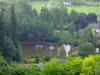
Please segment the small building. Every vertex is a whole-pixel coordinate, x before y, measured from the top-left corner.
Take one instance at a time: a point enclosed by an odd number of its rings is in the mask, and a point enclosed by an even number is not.
[[[63,3],[65,6],[69,6],[72,5],[71,0],[64,0]]]
[[[87,6],[94,6],[98,5],[94,2],[90,1],[91,2],[87,2]]]

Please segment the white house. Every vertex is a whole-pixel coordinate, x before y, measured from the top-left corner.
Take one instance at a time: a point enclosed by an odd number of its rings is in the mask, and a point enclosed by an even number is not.
[[[63,3],[65,6],[70,6],[72,4],[71,1],[72,0],[64,0]]]

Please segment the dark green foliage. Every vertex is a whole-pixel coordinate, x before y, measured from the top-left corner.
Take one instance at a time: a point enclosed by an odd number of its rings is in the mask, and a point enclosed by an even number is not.
[[[50,56],[45,56],[44,59],[44,61],[48,62],[50,60]]]
[[[5,38],[5,29],[3,16],[3,8],[1,8],[0,15],[0,49],[2,50],[1,53],[3,50],[3,46]]]
[[[77,52],[78,56],[87,57],[89,55],[97,53],[96,52],[96,50],[93,44],[89,43],[83,43],[85,44],[80,44],[78,48],[78,54]]]
[[[57,26],[58,25],[65,25],[67,23],[68,19],[68,10],[64,8],[53,8],[51,11],[53,17],[52,22],[55,29]]]
[[[18,48],[15,47],[13,41],[12,40],[7,38],[4,43],[4,46],[3,55],[7,61],[8,62],[10,63],[12,61],[20,61],[22,56],[21,57],[22,53],[21,55],[22,51],[21,53],[21,47],[19,43],[17,41],[18,45]]]
[[[41,9],[40,18],[42,22],[49,22],[50,23],[52,18],[51,14],[47,8],[43,8]]]
[[[33,19],[34,18],[38,16],[37,10],[35,9],[33,9],[31,14],[32,14]]]
[[[72,10],[69,16],[68,21],[70,24],[71,22],[74,23],[74,20],[75,22],[77,18],[79,14],[79,13],[73,10]]]
[[[16,17],[15,12],[14,5],[12,5],[11,8],[11,24],[10,28],[11,26],[10,33],[10,37],[12,41],[13,41],[15,46],[17,47],[16,43],[18,39],[18,30]]]
[[[39,57],[36,56],[35,59],[37,64],[38,62],[39,64]]]
[[[9,66],[3,57],[3,56],[0,55],[0,75],[8,75],[9,70]]]
[[[75,25],[76,29],[77,30],[82,29],[86,27],[88,24],[87,17],[86,19],[86,14],[82,13],[83,14],[80,14],[75,22],[76,27]]]
[[[87,16],[88,23],[93,23],[93,22],[97,23],[97,15],[94,13],[89,13]]]
[[[12,70],[10,71],[11,75],[42,75],[42,73],[40,69],[40,67],[39,69],[37,65],[35,65],[24,67],[19,67],[18,65],[14,65],[16,66],[12,67]]]
[[[15,56],[17,57],[13,58],[13,60],[20,61],[21,59],[21,48],[20,44],[18,40],[18,30],[17,21],[15,13],[14,5],[12,5],[11,8],[11,19],[10,32],[10,38],[13,42],[13,47],[14,45],[16,49],[15,53],[16,51],[15,55],[16,54]]]

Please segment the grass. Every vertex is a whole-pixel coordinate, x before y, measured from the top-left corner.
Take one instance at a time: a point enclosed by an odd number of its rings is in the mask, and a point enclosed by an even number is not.
[[[68,6],[66,7],[68,10],[70,14],[71,10],[74,10],[80,13],[86,13],[87,14],[91,12],[92,13],[93,13],[97,14],[99,21],[100,19],[100,6]]]
[[[87,14],[91,12],[92,13],[96,13],[98,17],[99,21],[100,19],[100,6],[65,6],[68,10],[70,14],[71,10],[74,10],[80,13],[86,13]],[[37,10],[39,14],[40,12],[42,7],[46,7],[48,2],[49,1],[42,1],[44,2],[41,1],[37,2],[39,1],[34,2],[34,1],[30,3],[32,6],[32,8]],[[58,2],[56,0],[52,0],[50,4],[50,6],[54,6],[54,7],[58,5]]]
[[[33,9],[35,9],[39,12],[37,13],[40,13],[41,9],[42,8],[46,6],[47,2],[48,1],[43,1],[45,2],[34,2],[30,3]]]
[[[50,4],[50,6],[58,6],[59,2],[56,0],[52,0]]]

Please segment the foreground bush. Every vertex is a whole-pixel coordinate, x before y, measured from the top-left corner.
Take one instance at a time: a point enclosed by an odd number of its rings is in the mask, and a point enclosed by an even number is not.
[[[10,70],[11,75],[42,75],[42,73],[40,69],[41,68],[39,68],[35,65],[31,65],[33,66],[23,67],[19,67],[17,66],[12,68],[12,70]]]
[[[79,75],[81,71],[82,67],[82,59],[78,57],[74,58],[70,58],[66,59],[69,60],[65,63],[64,67],[65,69],[64,70],[66,71],[66,75]]]
[[[43,73],[46,75],[64,75],[64,69],[62,65],[59,60],[55,59],[54,59],[49,62],[45,63],[43,69]]]
[[[0,55],[0,75],[8,75],[9,69],[9,67],[7,63],[4,58]]]
[[[66,64],[62,64],[58,59],[54,59],[48,62],[44,63],[43,67],[41,68],[40,69],[37,65],[33,65],[25,67],[24,68],[23,64],[17,64],[19,63],[15,64],[15,63],[9,67],[6,62],[3,58],[4,57],[0,56],[0,61],[1,59],[0,64],[0,75],[100,75],[100,55],[91,55],[87,57],[86,57],[83,59],[79,57],[72,57],[74,58],[70,57],[66,59],[68,60],[64,63]]]

